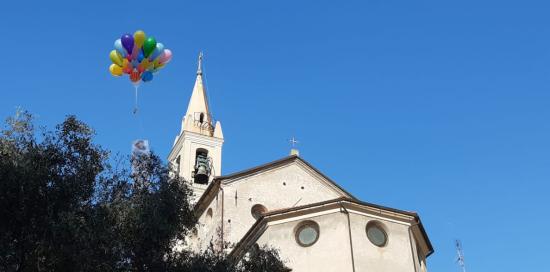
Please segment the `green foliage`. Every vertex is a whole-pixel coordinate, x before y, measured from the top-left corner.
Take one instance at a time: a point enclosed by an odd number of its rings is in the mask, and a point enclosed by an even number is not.
[[[247,272],[277,271],[284,272],[292,271],[288,268],[280,261],[280,257],[277,251],[273,249],[265,247],[265,246],[260,248],[256,245],[240,263],[237,267],[238,271]]]
[[[225,254],[211,250],[198,254],[175,249],[176,242],[184,240],[186,235],[194,228],[196,221],[189,201],[192,191],[183,180],[171,176],[169,170],[155,154],[134,154],[130,159],[132,169],[115,169],[109,163],[109,152],[93,143],[93,131],[73,116],[69,117],[52,132],[41,132],[38,137],[34,128],[31,115],[25,112],[18,112],[16,116],[6,120],[7,127],[0,133],[0,271],[236,271],[287,271],[275,251],[268,249],[257,250],[254,258],[246,258],[237,265],[231,264]]]

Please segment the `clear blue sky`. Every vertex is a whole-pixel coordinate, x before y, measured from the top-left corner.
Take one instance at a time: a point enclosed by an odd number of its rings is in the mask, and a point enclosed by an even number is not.
[[[0,68],[0,116],[7,117],[18,105],[37,115],[39,124],[51,126],[62,121],[66,114],[75,114],[96,129],[98,143],[116,152],[128,154],[132,139],[147,138],[156,152],[166,157],[179,128],[194,81],[197,52],[205,51],[205,70],[214,117],[222,121],[226,141],[223,160],[224,174],[283,157],[289,152],[287,139],[294,135],[301,141],[300,148],[304,157],[362,200],[420,213],[436,251],[428,260],[430,271],[457,271],[453,239],[462,238],[469,271],[550,271],[548,256],[550,252],[549,186],[550,172],[550,1],[386,1],[216,1],[92,1],[10,1],[4,1],[0,10],[0,24],[2,64]],[[132,114],[133,89],[127,78],[112,78],[108,71],[109,53],[119,35],[139,29],[153,35],[174,52],[173,60],[152,82],[142,87],[140,100],[142,129]]]

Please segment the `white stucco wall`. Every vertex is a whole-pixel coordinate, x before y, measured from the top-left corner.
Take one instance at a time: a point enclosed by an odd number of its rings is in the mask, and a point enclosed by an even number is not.
[[[391,221],[381,218],[377,218],[355,213],[350,210],[350,218],[356,264],[356,271],[384,271],[415,272],[415,266],[417,266],[413,258],[413,249],[411,246],[411,240],[409,234],[409,228],[410,224],[399,222]],[[387,244],[383,247],[379,247],[371,243],[368,239],[366,233],[366,225],[370,220],[375,220],[382,224],[388,236]]]
[[[269,223],[267,228],[258,240],[259,245],[266,245],[279,249],[282,258],[294,272],[319,271],[336,271],[340,272],[353,271],[352,262],[352,253],[354,257],[355,271],[398,272],[410,272],[421,271],[413,256],[409,237],[408,224],[360,214],[350,211],[350,221],[353,250],[350,242],[347,215],[336,209],[321,215],[313,214]],[[306,220],[312,220],[318,223],[320,228],[320,235],[318,241],[310,247],[302,247],[295,241],[295,232],[296,226]],[[371,219],[382,223],[388,235],[388,241],[385,247],[377,247],[368,240],[366,233],[366,225]]]
[[[227,184],[222,183],[223,193],[221,189],[217,194],[217,199],[213,200],[199,219],[200,227],[196,238],[201,241],[195,245],[206,245],[203,241],[211,241],[213,233],[206,231],[221,227],[221,200],[224,195],[224,221],[223,225],[224,241],[233,244],[238,243],[256,221],[251,214],[251,209],[254,204],[263,204],[269,211],[314,203],[345,196],[328,185],[326,181],[297,162],[293,162],[286,165],[250,176],[231,181]],[[207,227],[206,214],[207,209],[212,207],[215,220],[211,221],[216,225]],[[205,249],[202,246],[198,249]]]
[[[306,219],[305,218],[286,222],[271,224],[258,241],[259,245],[266,245],[280,250],[280,255],[282,259],[288,267],[292,268],[294,272],[313,271],[336,272],[352,271],[352,263],[351,259],[349,238],[346,219],[344,214],[339,212],[334,212],[328,215],[310,217],[306,220],[313,220],[319,225],[320,235],[316,243],[309,247],[302,247],[296,242],[295,235],[295,230],[298,224]]]
[[[196,231],[196,235],[192,235],[188,241],[189,247],[194,251],[203,251],[207,249],[211,243],[214,245],[216,250],[219,250],[221,246],[221,233],[220,233],[222,224],[221,223],[222,218],[221,213],[222,211],[221,194],[216,196],[202,215],[199,217]],[[212,216],[210,219],[208,214],[208,210],[212,210]]]
[[[296,163],[293,163],[283,167],[239,180],[224,186],[225,202],[225,214],[224,214],[226,229],[226,240],[232,243],[238,242],[256,221],[251,214],[251,209],[253,205],[258,204],[264,205],[269,211],[314,203],[344,196],[329,188],[325,183]]]

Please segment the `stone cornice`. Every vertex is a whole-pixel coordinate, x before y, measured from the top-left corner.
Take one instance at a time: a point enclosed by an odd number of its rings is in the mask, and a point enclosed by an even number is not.
[[[202,134],[188,131],[183,131],[179,136],[170,153],[169,152],[168,161],[174,160],[176,156],[180,151],[183,146],[183,142],[187,139],[193,140],[193,142],[206,145],[213,146],[220,146],[224,143],[224,139],[203,135]]]

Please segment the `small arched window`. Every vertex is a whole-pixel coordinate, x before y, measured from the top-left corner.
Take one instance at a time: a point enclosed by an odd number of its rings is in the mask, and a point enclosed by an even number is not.
[[[213,215],[213,211],[212,208],[210,208],[207,210],[206,217],[206,223],[210,224],[212,220]]]
[[[199,120],[200,123],[202,124],[204,121],[204,113],[200,113]]]
[[[207,184],[211,173],[211,165],[210,161],[208,157],[208,152],[207,150],[202,148],[198,148],[196,151],[195,163],[194,170],[194,183],[203,184]]]
[[[202,156],[207,157],[208,155],[208,150],[201,148],[197,148],[196,151],[196,157]]]

